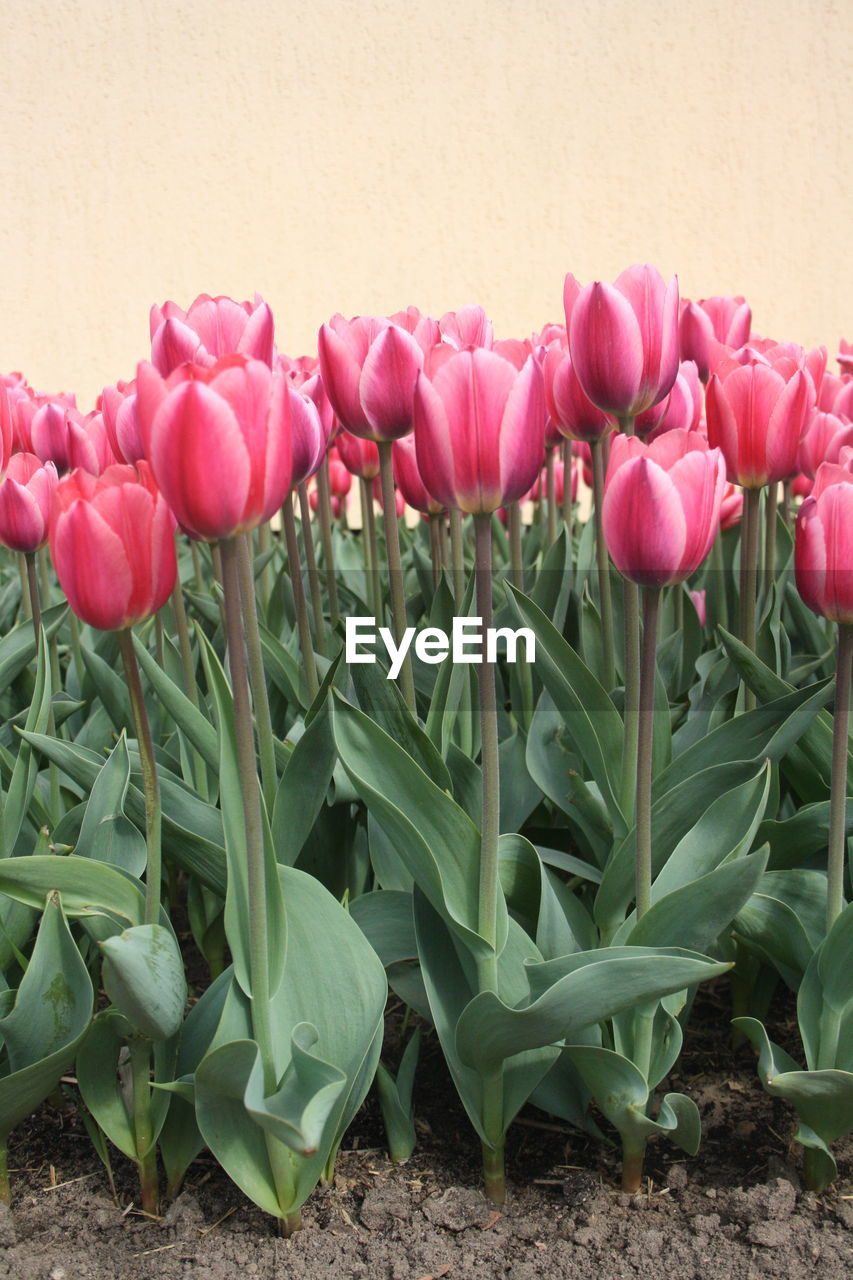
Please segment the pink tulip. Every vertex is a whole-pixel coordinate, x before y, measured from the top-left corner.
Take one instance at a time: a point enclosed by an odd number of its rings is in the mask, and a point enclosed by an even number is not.
[[[343,499],[349,494],[352,484],[352,477],[349,471],[333,450],[329,456],[329,483],[331,495],[339,499]]]
[[[647,587],[661,587],[684,580],[697,569],[709,552],[719,527],[720,508],[725,482],[725,468],[721,450],[711,449],[696,432],[670,431],[646,446],[636,437],[618,435],[612,440],[602,513],[605,538],[613,562],[624,576]]]
[[[729,480],[746,488],[758,488],[796,475],[798,450],[810,406],[813,402],[814,388],[810,377],[788,357],[782,357],[769,364],[760,356],[753,356],[742,364],[733,359],[723,361],[709,381],[706,399],[709,443],[721,448],[726,460]]]
[[[424,352],[418,341],[404,329],[387,320],[361,316],[349,321],[338,315],[321,328],[318,341],[321,372],[326,393],[341,424],[354,434],[375,441],[396,439],[409,433],[412,427],[412,404],[415,381],[424,364]]]
[[[414,392],[415,438],[419,470],[427,490],[446,507],[473,513],[487,513],[520,498],[531,486],[541,466],[544,453],[545,404],[541,370],[532,355],[520,371],[495,352],[479,348],[455,353],[442,363],[431,378],[421,373]]]
[[[303,388],[289,388],[288,401],[290,407],[292,464],[291,486],[296,487],[316,473],[326,455],[327,439],[315,401],[306,392]]]
[[[11,403],[7,387],[0,382],[0,473],[5,472],[11,455],[14,439],[14,430]]]
[[[193,538],[211,541],[232,536],[266,522],[280,507],[292,484],[292,421],[305,413],[306,400],[290,385],[281,369],[273,371],[263,362],[237,355],[227,357],[210,367],[183,364],[164,380],[152,364],[141,363],[137,375],[139,420],[145,452],[159,486],[183,529]]]
[[[674,276],[667,286],[655,268],[647,265],[630,267],[620,275],[614,285],[596,282],[581,289],[571,275],[566,277],[564,300],[572,363],[585,394],[600,409],[615,416],[633,418],[658,402],[669,392],[677,376],[679,360],[678,329],[678,284]]]
[[[853,344],[842,338],[839,344],[839,350],[836,359],[843,375],[853,373]]]
[[[704,628],[707,623],[707,591],[703,589],[701,590],[694,590],[689,592],[690,598],[696,611],[700,626]]]
[[[703,404],[702,388],[696,364],[691,360],[681,361],[678,375],[669,394],[656,405],[635,418],[635,432],[643,438],[651,439],[672,429],[699,430]]]
[[[744,501],[743,489],[727,481],[724,490],[721,504],[720,523],[721,530],[725,530],[733,527],[741,521]]]
[[[716,363],[719,343],[736,350],[748,343],[752,319],[751,309],[742,297],[733,297],[713,297],[692,302],[685,299],[682,304],[679,322],[679,334],[682,359],[695,361],[701,381],[706,382]]]
[[[795,573],[798,590],[806,605],[819,615],[842,624],[853,624],[853,450],[847,450],[847,465],[825,464],[819,469],[812,495],[804,499],[797,519],[795,549]]]
[[[85,417],[76,409],[50,400],[39,408],[32,417],[30,428],[32,450],[43,462],[52,461],[60,474],[79,467],[97,476],[108,466],[115,462],[115,456],[111,448],[102,415],[96,411]]]
[[[270,309],[257,294],[254,302],[239,303],[228,297],[201,294],[185,312],[172,302],[152,306],[150,314],[150,328],[152,347],[152,363],[165,378],[182,363],[210,366],[229,354],[237,353],[272,366],[274,355],[274,323]]]
[[[542,362],[546,403],[549,415],[562,434],[569,439],[593,442],[602,438],[617,427],[615,418],[593,405],[583,391],[572,363],[569,350],[553,342],[547,349]]]
[[[565,472],[564,466],[561,460],[555,458],[554,463],[555,497],[557,504],[562,504],[564,494]],[[547,482],[544,474],[540,473],[527,496],[532,502],[539,502],[547,497]],[[578,485],[578,469],[573,459],[571,470],[571,499],[572,503],[576,502]]]
[[[801,443],[798,457],[799,469],[810,478],[814,478],[822,462],[837,462],[842,448],[853,444],[853,423],[844,420],[833,414],[817,411],[810,418],[807,429]]]
[[[120,630],[131,626],[159,610],[173,591],[177,571],[174,536],[174,518],[156,486],[147,463],[143,461],[136,467],[112,465],[97,478],[79,468],[59,482],[54,497],[50,525],[51,556],[61,585],[75,614],[89,625],[102,630]]]
[[[443,505],[429,494],[421,478],[417,462],[415,441],[412,435],[394,442],[392,455],[395,481],[405,503],[414,509],[425,514],[438,514],[444,510]]]
[[[105,387],[100,398],[99,405],[112,452],[118,460],[132,465],[144,456],[139,426],[135,380]]]
[[[470,347],[480,347],[491,348],[494,338],[492,324],[481,306],[470,304],[458,310],[445,313],[439,320],[440,338],[457,350],[463,350]]]
[[[47,542],[52,500],[58,481],[58,474],[53,462],[44,463],[32,453],[15,453],[10,459],[5,478],[0,485],[0,542],[15,551],[33,553]]]
[[[342,431],[336,438],[335,444],[343,464],[352,475],[371,481],[379,475],[380,468],[378,447],[374,441],[354,436],[347,431]]]
[[[395,313],[389,317],[389,321],[412,335],[425,352],[441,340],[440,322],[429,316],[422,314],[416,306],[409,306],[406,310]]]

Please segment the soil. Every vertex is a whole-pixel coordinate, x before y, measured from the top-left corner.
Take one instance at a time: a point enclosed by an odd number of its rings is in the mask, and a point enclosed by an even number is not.
[[[729,1045],[726,991],[718,987],[699,1001],[678,1070],[668,1083],[693,1095],[703,1116],[704,1146],[693,1160],[661,1143],[650,1147],[645,1191],[631,1198],[619,1191],[618,1153],[530,1110],[512,1127],[508,1145],[509,1201],[499,1214],[479,1192],[478,1149],[448,1080],[434,1038],[425,1040],[415,1095],[421,1143],[407,1165],[393,1166],[385,1156],[378,1104],[371,1095],[345,1139],[333,1186],[317,1190],[304,1209],[305,1229],[288,1240],[277,1238],[272,1221],[243,1198],[205,1153],[191,1168],[183,1192],[157,1222],[144,1218],[134,1206],[134,1169],[118,1155],[114,1158],[117,1204],[76,1112],[45,1109],[13,1135],[10,1151],[13,1185],[12,1212],[0,1209],[0,1280],[174,1280],[229,1280],[236,1275],[267,1280],[517,1280],[660,1280],[749,1280],[817,1274],[824,1280],[849,1280],[853,1265],[853,1139],[837,1144],[840,1179],[820,1197],[800,1189],[792,1113],[761,1090],[750,1051]],[[784,1042],[786,1029],[773,1019],[773,1033]],[[399,1022],[391,1016],[389,1038],[398,1035]]]

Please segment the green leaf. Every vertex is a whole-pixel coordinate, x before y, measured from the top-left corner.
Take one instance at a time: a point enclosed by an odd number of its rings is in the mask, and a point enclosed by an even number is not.
[[[219,769],[219,744],[215,728],[178,686],[167,675],[134,632],[133,639],[137,658],[147,681],[159,701],[209,767],[215,771]]]
[[[386,968],[390,965],[417,958],[417,946],[414,927],[412,893],[389,890],[376,890],[360,896],[352,901],[349,909],[351,917],[357,923]]]
[[[175,937],[171,930],[157,924],[144,924],[124,931],[101,943],[103,955],[103,984],[108,997],[124,1016],[136,1032],[151,1039],[169,1039],[180,1031],[187,995],[187,988],[182,957]]]
[[[493,950],[479,934],[479,883],[480,835],[473,823],[446,792],[438,788],[407,753],[375,724],[336,694],[332,710],[335,739],[342,763],[372,815],[379,821],[417,884],[438,911],[473,951]],[[500,895],[496,951],[500,951],[506,934],[506,907]]]
[[[416,1134],[412,1101],[412,1094],[421,1040],[421,1028],[417,1027],[408,1042],[400,1062],[396,1080],[380,1061],[377,1067],[376,1084],[391,1160],[395,1163],[403,1163],[411,1156],[416,1144]]]
[[[80,647],[86,672],[94,687],[115,729],[119,732],[134,725],[129,693],[126,683],[100,655],[88,647]]]
[[[283,865],[294,865],[324,803],[337,757],[330,719],[327,699],[298,740],[277,789],[271,821],[271,833],[277,861]]]
[[[605,690],[542,612],[527,598],[507,585],[508,598],[520,621],[533,630],[537,641],[535,670],[563,717],[574,748],[585,763],[598,787],[616,831],[624,833],[625,821],[617,798],[621,783],[621,763],[624,733],[622,720]]]
[[[76,1049],[92,1017],[93,991],[87,970],[65,921],[59,894],[51,892],[47,897],[33,952],[10,1011],[0,1018],[0,1041],[4,1044],[7,1057],[7,1074],[0,1078],[0,1139],[4,1143],[10,1131],[36,1108],[52,1090],[73,1061]]]
[[[144,918],[144,895],[136,882],[116,868],[84,858],[72,856],[33,855],[0,861],[0,891],[31,907],[38,907],[44,902],[45,896],[55,890],[61,894],[65,912],[71,918],[106,915],[125,927],[141,924]]]
[[[137,879],[143,874],[147,861],[145,836],[125,817],[124,806],[130,780],[130,765],[126,736],[123,730],[117,743],[100,772],[92,788],[76,843],[77,854],[98,861],[123,868]]]
[[[0,857],[11,856],[32,802],[38,771],[30,744],[23,740],[19,745],[7,793],[2,799],[2,823],[0,827]],[[48,727],[52,688],[46,636],[43,629],[40,634],[35,686],[25,725],[28,732],[45,732]]]
[[[5,692],[11,683],[29,666],[36,654],[36,646],[31,619],[27,619],[0,640],[0,692]],[[64,603],[45,610],[42,615],[42,626],[48,640],[54,635],[63,621],[68,611],[68,605]]]
[[[823,991],[823,998],[827,1005],[837,1013],[842,1013],[853,1000],[853,902],[838,915],[818,952],[818,971]]]

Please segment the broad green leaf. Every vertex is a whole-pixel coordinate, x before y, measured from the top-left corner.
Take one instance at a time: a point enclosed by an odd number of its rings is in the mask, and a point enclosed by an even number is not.
[[[376,1084],[391,1161],[397,1163],[403,1163],[411,1156],[416,1144],[416,1134],[412,1101],[412,1095],[421,1039],[421,1028],[417,1027],[408,1042],[401,1059],[396,1080],[380,1061],[377,1067]]]
[[[36,646],[31,619],[27,619],[13,630],[0,639],[0,692],[4,692],[15,679],[29,666],[36,654]],[[42,626],[48,640],[54,635],[68,613],[68,605],[63,603],[44,610],[42,617]]]
[[[817,965],[823,991],[823,998],[830,1008],[841,1014],[853,1000],[853,902],[838,915],[818,952]]]
[[[92,649],[84,646],[81,650],[86,672],[111,720],[114,727],[117,731],[133,727],[134,721],[127,684],[99,654]]]
[[[0,1079],[0,1139],[4,1144],[9,1132],[38,1106],[57,1084],[61,1075],[73,1062],[75,1051],[91,1020],[93,1001],[93,991],[86,967],[66,923],[59,894],[51,891],[47,896],[34,948],[11,1009],[0,1020],[0,1042],[4,1045],[7,1057],[6,1073]]]
[[[0,891],[31,907],[37,907],[44,902],[46,895],[55,890],[61,894],[64,910],[70,918],[107,915],[126,927],[141,924],[144,918],[144,895],[137,883],[116,868],[84,858],[72,856],[33,855],[0,861]]]
[[[283,865],[294,865],[325,801],[337,757],[331,729],[327,700],[308,725],[297,742],[277,789],[271,820],[271,833],[277,861]]]
[[[406,960],[417,958],[417,946],[414,927],[412,894],[400,891],[376,890],[356,898],[349,906],[350,917],[358,924],[385,967]]]
[[[541,611],[528,599],[508,586],[508,598],[519,620],[534,631],[537,640],[535,670],[564,719],[574,747],[585,763],[598,787],[616,831],[624,830],[624,820],[618,800],[624,728],[622,721],[607,693],[577,655]]]
[[[473,823],[445,791],[440,790],[405,751],[364,715],[336,694],[333,706],[333,724],[336,743],[343,765],[369,809],[383,827],[415,881],[434,906],[472,949],[492,950],[479,931],[479,883],[480,835]],[[495,950],[500,951],[506,934],[506,910],[502,895],[498,897],[498,934]]]
[[[32,802],[38,770],[31,746],[25,741],[20,741],[7,792],[2,798],[2,824],[0,828],[0,857],[9,856],[14,849]],[[46,636],[43,629],[40,633],[38,659],[34,691],[25,724],[26,730],[30,732],[46,732],[49,721],[52,688]]]
[[[124,931],[101,943],[103,955],[103,983],[107,996],[139,1034],[155,1040],[166,1040],[177,1034],[182,1024],[187,994],[187,988],[182,957],[173,932],[158,924],[144,924]]]
[[[78,855],[112,865],[122,867],[138,879],[143,875],[147,861],[146,838],[125,816],[124,806],[130,780],[130,765],[126,736],[123,730],[116,745],[97,777],[86,805],[82,824],[75,844]]]
[[[138,660],[148,683],[170,716],[180,728],[211,769],[219,771],[219,744],[215,728],[176,683],[170,679],[135,633],[133,633],[134,646]]]
[[[669,1093],[663,1097],[657,1121],[646,1115],[649,1098],[649,1087],[643,1075],[633,1063],[612,1050],[593,1046],[568,1046],[565,1052],[575,1065],[604,1115],[618,1130],[626,1141],[636,1143],[661,1133],[690,1155],[696,1154],[701,1138],[701,1124],[696,1104],[684,1095]]]
[[[383,665],[378,661],[372,664],[355,664],[350,671],[360,710],[401,746],[430,779],[443,791],[450,791],[452,786],[447,767],[441,755],[428,735],[413,718],[394,681],[388,680]]]

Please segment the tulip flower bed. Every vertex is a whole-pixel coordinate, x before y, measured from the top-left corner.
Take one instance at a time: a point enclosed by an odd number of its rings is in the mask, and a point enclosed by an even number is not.
[[[540,1171],[513,1157],[514,1121],[572,1135],[592,1179],[603,1171],[630,1198],[675,1160],[701,1180],[702,1113],[683,1055],[695,1076],[727,1044],[742,1093],[787,1131],[806,1191],[835,1197],[853,1132],[853,1016],[849,703],[853,641],[853,379],[845,346],[833,375],[825,352],[757,338],[742,298],[688,303],[650,267],[631,267],[613,285],[564,282],[565,321],[528,340],[496,340],[482,310],[331,321],[320,329],[317,359],[282,356],[267,306],[201,296],[186,313],[170,302],[151,311],[151,357],[85,416],[70,397],[38,394],[17,374],[0,383],[0,540],[10,550],[0,572],[0,1162],[0,1200],[16,1197],[5,1163],[9,1136],[40,1108],[74,1107],[110,1180],[116,1152],[135,1169],[135,1185],[121,1188],[150,1222],[162,1219],[204,1159],[287,1238],[352,1161],[348,1138],[369,1109],[390,1161],[418,1169],[420,1121],[442,1069],[469,1130],[453,1129],[466,1202],[495,1213],[564,1166],[545,1150]],[[355,480],[360,512],[347,519]]]

